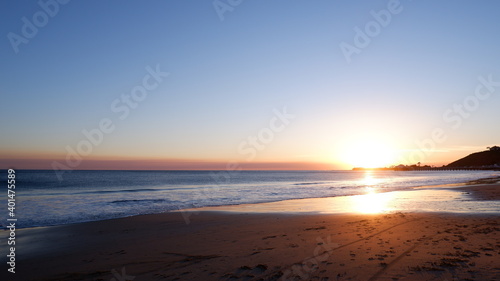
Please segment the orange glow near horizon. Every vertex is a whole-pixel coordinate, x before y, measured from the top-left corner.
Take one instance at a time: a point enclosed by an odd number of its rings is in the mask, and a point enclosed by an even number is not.
[[[324,149],[324,154],[319,153],[306,158],[292,157],[294,153],[288,153],[288,157],[284,153],[277,155],[263,155],[259,160],[249,161],[235,157],[225,157],[173,158],[157,156],[153,157],[136,157],[125,154],[109,154],[97,153],[87,156],[82,156],[82,161],[76,167],[72,167],[66,163],[68,155],[63,152],[50,150],[44,151],[32,150],[18,151],[0,150],[0,168],[14,167],[20,169],[51,169],[54,161],[64,164],[72,169],[93,170],[118,170],[122,169],[129,170],[230,170],[235,162],[241,170],[349,170],[355,167],[373,168],[401,164],[415,164],[399,160],[409,158],[403,157],[406,150],[394,145],[395,140],[379,137],[357,135],[357,138],[349,138]],[[443,165],[462,157],[470,151],[461,150],[455,153],[452,149],[450,153],[437,153],[424,164]],[[366,181],[375,180],[367,177]],[[470,152],[475,152],[472,148]]]
[[[70,165],[64,157],[56,156],[52,157],[29,158],[27,157],[0,157],[0,169],[14,168],[19,169],[53,169],[53,163],[57,162],[60,169],[67,167],[68,170],[228,170],[226,171],[235,170],[333,170],[338,168],[330,163],[312,162],[278,162],[258,162],[213,160],[199,159],[140,159],[111,157],[94,157],[84,158],[75,166]]]

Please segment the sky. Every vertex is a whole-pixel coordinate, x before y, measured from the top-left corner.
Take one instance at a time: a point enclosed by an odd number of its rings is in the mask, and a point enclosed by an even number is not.
[[[0,168],[57,169],[347,169],[357,166],[382,166],[396,164],[444,165],[472,153],[500,143],[499,117],[500,99],[500,38],[498,34],[500,2],[496,1],[328,1],[217,0],[213,1],[90,1],[42,0],[38,1],[1,1],[0,6],[0,133]]]

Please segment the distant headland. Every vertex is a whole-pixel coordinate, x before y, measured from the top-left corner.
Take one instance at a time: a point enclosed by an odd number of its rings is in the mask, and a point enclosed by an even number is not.
[[[431,166],[427,165],[421,165],[420,161],[416,164],[410,165],[402,165],[404,164],[389,166],[391,167],[370,168],[356,167],[352,170],[384,170],[403,171],[436,170],[500,170],[500,146],[493,146],[491,147],[487,147],[487,150],[479,152],[473,153],[467,156],[453,162],[447,165],[444,165],[440,167]]]

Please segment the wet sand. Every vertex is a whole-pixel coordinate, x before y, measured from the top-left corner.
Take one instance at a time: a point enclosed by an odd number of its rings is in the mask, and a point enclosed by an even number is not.
[[[204,210],[136,216],[127,218],[42,228],[22,229],[17,231],[16,274],[8,274],[6,265],[0,275],[0,280],[373,280],[500,280],[500,213],[483,213],[404,212],[394,211],[370,214],[354,213],[331,214],[312,212],[277,212],[245,213],[245,208],[232,212],[204,208]],[[499,205],[499,185],[477,185],[458,188],[455,193],[495,205]],[[301,204],[307,210],[314,210],[314,198]]]

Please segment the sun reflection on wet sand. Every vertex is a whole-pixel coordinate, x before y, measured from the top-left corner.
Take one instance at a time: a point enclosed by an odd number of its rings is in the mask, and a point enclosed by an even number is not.
[[[500,201],[492,200],[476,200],[467,193],[449,188],[421,189],[387,192],[383,192],[373,185],[367,184],[362,188],[364,193],[360,195],[319,198],[295,199],[276,202],[211,207],[207,207],[191,210],[196,211],[204,210],[209,211],[240,212],[271,213],[319,213],[323,214],[346,213],[375,214],[395,212],[443,212],[466,213],[500,213]],[[370,183],[372,179],[368,174],[366,178],[366,183]]]
[[[350,198],[352,201],[351,209],[353,212],[374,214],[389,211],[392,209],[389,206],[392,200],[394,200],[394,194],[389,192],[385,193],[377,193],[373,188],[367,187],[368,193],[363,195],[351,196]]]

